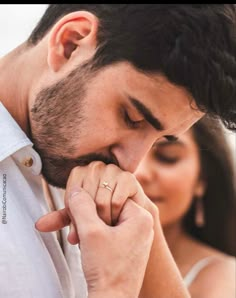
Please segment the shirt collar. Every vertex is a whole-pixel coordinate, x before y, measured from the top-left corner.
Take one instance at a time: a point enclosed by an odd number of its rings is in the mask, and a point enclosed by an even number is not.
[[[27,167],[31,168],[32,172],[37,175],[41,172],[42,165],[41,160],[37,152],[32,148],[33,144],[11,115],[0,101],[0,162],[11,155],[15,155],[19,158],[21,163]],[[24,151],[20,149],[25,148]],[[33,162],[29,159],[32,158]]]

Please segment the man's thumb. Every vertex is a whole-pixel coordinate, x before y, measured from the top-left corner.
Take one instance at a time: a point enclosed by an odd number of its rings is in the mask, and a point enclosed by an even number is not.
[[[94,226],[98,226],[102,222],[97,213],[96,206],[94,200],[93,200],[88,192],[81,188],[77,188],[73,193],[69,195],[68,206],[74,222],[76,225],[77,230],[79,234],[84,233],[89,230]]]

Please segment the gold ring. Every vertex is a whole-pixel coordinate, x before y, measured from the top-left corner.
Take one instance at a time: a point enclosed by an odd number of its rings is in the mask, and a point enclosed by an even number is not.
[[[108,182],[104,181],[104,183],[103,181],[101,187],[105,188],[112,192],[113,192],[113,189],[109,186]]]

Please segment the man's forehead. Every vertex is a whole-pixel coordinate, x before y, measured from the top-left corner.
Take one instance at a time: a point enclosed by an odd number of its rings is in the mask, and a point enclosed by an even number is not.
[[[194,102],[183,101],[177,102],[177,103],[170,100],[166,100],[166,104],[157,99],[155,103],[149,109],[147,104],[144,103],[144,105],[151,113],[153,119],[155,119],[155,122],[158,122],[158,125],[152,125],[157,129],[161,130],[167,132],[177,131],[180,129],[185,129],[185,127],[189,127],[202,118],[206,114],[199,110]],[[174,100],[177,101],[179,100]]]
[[[197,111],[196,113],[195,109],[192,113],[184,114],[183,113],[182,119],[177,120],[175,123],[166,123],[166,126],[170,126],[169,127],[165,132],[165,134],[169,134],[177,136],[181,135],[187,131],[189,129],[206,114],[202,113],[204,112]]]
[[[129,99],[132,104],[156,130],[165,131],[165,134],[172,135],[176,132],[178,134],[190,127],[204,115],[198,108],[195,101],[187,90],[181,86],[176,85],[170,82],[165,76],[158,74],[148,74],[132,69],[131,70],[128,75],[127,86],[127,94]]]

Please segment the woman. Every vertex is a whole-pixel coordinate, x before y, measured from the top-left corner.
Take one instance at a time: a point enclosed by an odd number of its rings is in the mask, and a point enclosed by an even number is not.
[[[200,121],[191,129],[174,142],[160,141],[155,144],[151,150],[144,158],[136,172],[136,177],[131,173],[123,171],[118,167],[111,164],[107,165],[100,161],[95,161],[84,167],[78,167],[72,170],[68,183],[72,180],[76,180],[78,185],[88,192],[95,201],[99,215],[107,225],[107,229],[112,225],[119,225],[119,215],[127,200],[131,199],[150,212],[153,218],[153,224],[154,238],[139,298],[190,298],[225,298],[235,297],[235,238],[235,194],[232,164],[229,150],[220,123],[206,118]],[[43,232],[57,230],[70,223],[68,208],[60,209],[60,217],[57,210],[43,217],[36,223],[36,228]],[[77,244],[79,240],[75,228],[71,222],[68,240],[71,244]],[[68,199],[70,192],[68,187],[65,196],[65,205],[68,206]],[[119,267],[110,269],[119,272]],[[126,257],[132,260],[132,254]],[[141,229],[136,232],[142,233]],[[93,237],[97,236],[95,231]],[[134,264],[138,270],[138,265]]]
[[[209,297],[235,297],[235,257],[236,253],[235,210],[236,195],[232,156],[223,131],[217,120],[211,120],[204,118],[174,142],[161,141],[156,143],[140,164],[135,174],[146,194],[157,206],[159,210],[160,220],[167,243],[177,265],[192,297],[200,298]],[[159,264],[152,259],[152,273],[145,280],[143,292],[148,297],[156,297],[151,293],[155,293],[155,280],[161,277],[155,276],[155,269]]]

